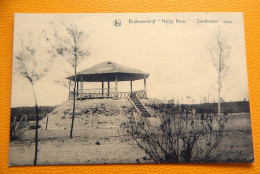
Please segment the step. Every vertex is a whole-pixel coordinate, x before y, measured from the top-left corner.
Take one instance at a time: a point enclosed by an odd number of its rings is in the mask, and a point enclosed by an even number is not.
[[[142,116],[146,117],[150,117],[151,115],[150,114],[145,107],[139,100],[138,98],[131,98],[130,96],[130,100],[131,99],[133,103],[140,112]]]

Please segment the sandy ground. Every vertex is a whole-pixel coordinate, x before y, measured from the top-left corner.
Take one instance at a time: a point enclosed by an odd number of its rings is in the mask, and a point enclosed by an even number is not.
[[[153,163],[149,160],[144,160],[141,158],[145,157],[145,153],[140,149],[133,146],[127,143],[122,135],[119,127],[109,127],[105,128],[96,128],[76,129],[74,132],[74,139],[69,139],[69,130],[39,130],[39,136],[40,138],[39,143],[38,164],[41,165],[77,164],[103,164],[110,163],[108,164],[121,163]],[[253,159],[252,137],[250,129],[250,119],[247,114],[240,116],[231,116],[227,125],[227,130],[224,134],[224,138],[220,146],[214,151],[212,162],[227,162],[252,161]],[[22,140],[12,141],[10,144],[9,165],[32,165],[34,158],[34,143],[32,139],[34,136],[34,130],[26,132]]]
[[[77,111],[83,115],[76,115],[75,123],[75,127],[73,135],[73,139],[69,139],[71,119],[70,110],[64,105],[56,109],[50,114],[48,130],[45,130],[45,119],[40,122],[42,127],[39,131],[39,142],[38,165],[50,165],[73,164],[99,164],[132,163],[151,163],[154,161],[142,159],[147,155],[142,150],[135,146],[130,145],[125,139],[122,132],[121,123],[126,120],[124,112],[130,112],[127,101],[116,105],[115,107],[108,102],[101,105],[103,106],[108,105],[104,108],[110,108],[100,114],[100,111],[95,109],[96,105],[100,105],[100,103],[95,103],[85,108],[86,102],[79,104]],[[249,162],[253,161],[253,154],[250,113],[240,113],[236,114],[228,115],[228,122],[226,126],[222,142],[212,155],[211,162]],[[9,151],[9,165],[33,165],[34,155],[34,138],[35,130],[26,130],[19,140],[11,141]],[[86,113],[86,108],[90,111]],[[90,112],[91,111],[92,115],[90,118]]]
[[[67,138],[47,139],[43,139],[39,141],[39,145],[38,162],[39,165],[48,165],[71,164],[95,164],[132,163],[136,163],[136,159],[146,155],[139,149],[134,148],[123,140],[123,138],[113,136],[109,137],[104,137],[74,137],[73,139]],[[32,141],[16,141],[11,143],[10,150],[10,156],[9,165],[32,165],[34,158],[34,145]],[[101,133],[105,131],[103,130],[101,131],[96,131]]]

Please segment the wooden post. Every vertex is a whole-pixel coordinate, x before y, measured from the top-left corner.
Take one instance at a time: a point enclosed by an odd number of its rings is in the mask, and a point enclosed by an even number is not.
[[[80,94],[80,100],[82,100],[83,94],[83,76],[81,76],[81,81]]]
[[[110,97],[110,81],[108,81],[108,97]]]
[[[143,97],[147,98],[147,94],[146,85],[146,77],[144,77],[144,86],[145,96]]]
[[[87,90],[86,85],[87,87],[86,82],[84,85],[86,90],[85,91],[85,95],[87,98]]]
[[[70,100],[70,90],[71,84],[71,80],[69,80],[69,95],[68,100]]]
[[[132,79],[130,82],[130,88],[131,94],[133,92],[132,87]]]
[[[76,95],[77,93],[77,98],[79,94],[79,86],[78,81],[76,81],[77,91]]]
[[[90,114],[90,129],[92,129],[92,111]]]
[[[104,97],[104,81],[102,81],[102,97]]]
[[[46,116],[46,126],[45,130],[47,130],[48,124],[48,116]]]
[[[27,114],[26,116],[26,120],[28,127],[29,125],[29,119]]]
[[[115,81],[115,85],[116,95],[116,99],[118,99],[118,75],[116,73]]]

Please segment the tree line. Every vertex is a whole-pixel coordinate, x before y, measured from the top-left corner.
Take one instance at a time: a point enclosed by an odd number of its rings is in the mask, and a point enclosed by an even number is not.
[[[29,107],[19,107],[11,108],[11,122],[13,122],[15,116],[18,120],[22,115],[28,115],[29,119],[29,121],[35,121],[36,119],[36,112],[35,107],[31,107],[27,106]],[[40,117],[39,120],[43,119],[46,115],[50,113],[54,110],[56,106],[38,106],[38,113]]]
[[[215,114],[213,113],[218,113],[218,103],[210,103],[192,104],[174,104],[170,103],[172,104],[162,104],[170,110],[174,110],[177,112],[182,112],[185,110],[188,112],[192,112],[192,108],[196,110],[196,112],[200,112],[203,110],[205,112]],[[249,101],[238,101],[234,102],[225,102],[221,103],[221,113],[233,113],[250,112],[250,110]],[[153,108],[157,108],[161,106],[160,105],[149,105]]]

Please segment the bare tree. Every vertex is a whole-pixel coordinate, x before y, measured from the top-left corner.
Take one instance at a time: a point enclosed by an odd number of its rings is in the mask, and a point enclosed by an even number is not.
[[[131,145],[136,146],[143,150],[148,156],[151,159],[156,163],[183,162],[207,162],[211,160],[212,154],[221,142],[223,135],[223,131],[227,120],[224,116],[216,117],[209,116],[208,113],[203,113],[205,117],[200,117],[192,114],[185,116],[186,113],[173,113],[167,105],[166,107],[158,107],[159,112],[157,113],[156,118],[152,118],[153,122],[148,118],[127,116],[128,121],[122,124],[124,134],[127,138],[127,140]],[[213,123],[218,126],[213,127]]]
[[[90,49],[84,45],[85,41],[87,40],[89,36],[82,31],[81,31],[74,25],[65,25],[63,22],[63,25],[65,29],[65,33],[63,34],[59,33],[57,29],[55,27],[53,23],[52,26],[54,30],[54,41],[49,38],[47,38],[47,39],[54,49],[52,53],[56,55],[60,55],[66,59],[71,65],[74,69],[74,80],[73,99],[73,106],[72,121],[70,134],[70,138],[72,138],[73,134],[73,129],[75,114],[76,97],[76,93],[77,69],[78,64],[86,59],[90,54]]]
[[[218,82],[217,80],[218,86],[218,114],[220,117],[221,107],[221,90],[223,81],[227,73],[228,69],[226,62],[227,58],[228,60],[230,48],[227,43],[225,38],[222,34],[221,30],[219,28],[216,33],[215,37],[212,43],[211,42],[207,48],[212,59],[214,66],[215,67],[218,74]]]
[[[19,35],[19,37],[21,45],[21,50],[17,52],[15,56],[14,63],[15,72],[19,73],[24,77],[28,79],[32,87],[33,91],[33,95],[35,104],[36,114],[35,136],[35,152],[34,165],[37,165],[38,142],[38,140],[39,117],[37,99],[34,86],[36,82],[45,76],[45,75],[48,71],[52,62],[53,62],[54,58],[55,57],[43,58],[45,50],[44,51],[41,47],[40,49],[39,46],[36,42],[35,44],[33,36],[29,31],[25,36],[22,34]]]

